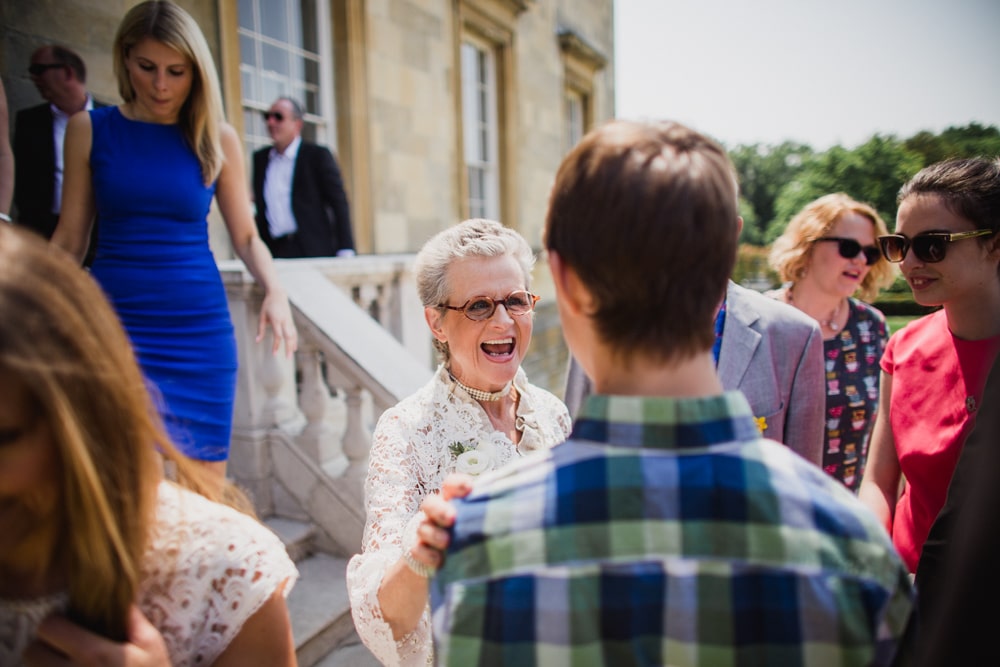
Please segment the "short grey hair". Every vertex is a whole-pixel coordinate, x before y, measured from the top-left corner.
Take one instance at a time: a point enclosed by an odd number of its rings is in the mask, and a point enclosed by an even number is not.
[[[534,254],[526,240],[516,231],[507,227],[496,221],[476,218],[467,220],[439,232],[426,242],[415,258],[415,266],[418,294],[424,306],[436,307],[447,301],[450,294],[448,282],[448,269],[454,261],[469,257],[498,257],[510,255],[518,262],[524,275],[525,289],[530,289],[530,276],[535,260]]]
[[[427,241],[417,255],[414,268],[419,298],[425,307],[438,307],[449,300],[448,270],[454,261],[469,257],[496,257],[511,256],[517,261],[523,272],[525,289],[530,289],[530,278],[535,259],[532,249],[522,235],[494,220],[476,218],[463,221],[437,233]],[[435,339],[434,344],[446,366],[451,359],[446,346]]]

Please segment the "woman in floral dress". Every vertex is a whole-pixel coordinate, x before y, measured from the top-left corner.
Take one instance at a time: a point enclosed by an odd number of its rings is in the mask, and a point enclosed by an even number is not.
[[[375,430],[366,485],[367,518],[362,553],[352,558],[346,571],[354,622],[362,641],[384,665],[424,665],[432,663],[431,627],[427,609],[430,548],[419,541],[415,532],[422,516],[418,508],[425,497],[438,491],[445,476],[454,471],[478,475],[500,467],[517,456],[563,442],[572,424],[566,407],[556,396],[529,383],[520,366],[530,342],[536,297],[528,291],[534,256],[527,242],[516,232],[494,221],[474,219],[456,225],[430,238],[416,258],[417,287],[441,362],[429,383],[381,415]]]

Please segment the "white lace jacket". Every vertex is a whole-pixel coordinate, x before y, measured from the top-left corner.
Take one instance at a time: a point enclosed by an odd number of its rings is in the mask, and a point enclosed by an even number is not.
[[[404,538],[409,548],[422,500],[439,489],[444,477],[455,470],[476,474],[500,467],[519,454],[560,444],[567,437],[572,423],[566,407],[555,395],[530,384],[520,369],[513,382],[520,396],[517,411],[517,428],[523,432],[517,447],[505,434],[495,431],[482,407],[452,381],[444,367],[439,367],[432,381],[382,414],[375,429],[366,486],[367,520],[361,553],[350,560],[346,576],[355,626],[366,647],[387,667],[430,664],[432,640],[429,615],[426,610],[416,629],[396,643],[389,626],[382,617],[377,594],[386,570],[401,558]]]
[[[245,623],[271,596],[282,583],[287,581],[282,593],[288,594],[298,574],[282,543],[270,530],[250,517],[166,482],[160,484],[156,528],[144,558],[142,580],[138,603],[143,613],[162,634],[174,667],[212,664],[230,643]],[[20,667],[23,650],[33,640],[39,622],[51,613],[64,611],[68,601],[66,593],[30,600],[0,600],[0,666]]]

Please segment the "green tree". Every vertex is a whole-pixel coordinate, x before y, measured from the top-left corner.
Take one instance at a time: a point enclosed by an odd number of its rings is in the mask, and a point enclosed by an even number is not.
[[[767,228],[774,217],[776,199],[782,187],[794,179],[806,161],[813,155],[813,151],[808,145],[787,141],[776,146],[758,144],[739,145],[728,152],[738,174],[741,195],[746,205],[741,200],[741,212],[744,218],[744,230],[741,240],[746,244],[763,245]]]
[[[917,133],[903,143],[908,150],[923,155],[924,166],[946,159],[980,156],[993,157],[1000,155],[1000,129],[994,126],[984,126],[977,123],[971,123],[965,126],[950,126],[939,135],[926,131]]]
[[[794,179],[781,188],[775,203],[775,214],[767,229],[765,239],[769,244],[782,233],[789,220],[805,206],[818,197],[835,192],[844,192],[858,200],[872,205],[891,228],[895,217],[896,207],[895,197],[901,185],[924,166],[922,155],[908,150],[901,141],[892,136],[874,135],[869,141],[852,150],[837,146],[808,160]]]

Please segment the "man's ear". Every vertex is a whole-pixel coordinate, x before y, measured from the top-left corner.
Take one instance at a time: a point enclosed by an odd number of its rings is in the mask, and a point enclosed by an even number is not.
[[[443,343],[447,341],[447,337],[442,327],[443,312],[438,308],[429,306],[425,306],[424,311],[425,319],[435,339]]]
[[[557,297],[568,312],[577,315],[589,315],[596,311],[596,305],[592,296],[581,280],[577,272],[570,266],[564,262],[557,252],[550,250],[547,254],[550,270],[556,290]]]

